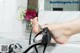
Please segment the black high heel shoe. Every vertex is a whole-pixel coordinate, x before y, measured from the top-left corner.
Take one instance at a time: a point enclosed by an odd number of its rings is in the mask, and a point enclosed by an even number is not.
[[[36,51],[36,53],[38,53],[38,51],[36,46],[39,45],[43,45],[44,47],[43,53],[45,53],[45,51],[47,46],[50,42],[51,41],[51,37],[53,37],[55,39],[52,33],[51,33],[47,27],[45,27],[45,29],[44,27],[42,31],[41,31],[34,37],[33,42],[35,42],[35,38],[41,34],[43,35],[42,40],[40,43],[36,43],[32,45],[23,52],[23,53],[27,53],[30,49],[34,47]],[[53,45],[55,46],[57,44],[54,43]]]
[[[34,37],[33,42],[34,42],[34,44],[31,44],[31,35],[32,35],[32,29],[30,34],[29,44],[30,46],[23,53],[28,53],[30,49],[35,48],[36,53],[38,53],[38,49],[37,48],[38,45],[43,45],[44,46],[43,53],[45,53],[45,50],[46,50],[48,44],[50,44],[50,41],[51,41],[51,37],[54,38],[55,41],[56,41],[52,33],[49,30],[47,27],[42,29],[43,30],[38,33],[36,36]],[[17,44],[12,44],[9,46],[9,53],[17,53],[13,50],[13,47],[15,47],[15,49],[17,48],[17,45],[21,48],[23,47],[20,44],[17,43]],[[41,42],[38,43],[35,43],[36,42],[35,39],[38,36],[41,34],[43,35]],[[56,43],[53,43],[53,46],[55,46],[56,45]],[[31,45],[30,44],[31,44]]]

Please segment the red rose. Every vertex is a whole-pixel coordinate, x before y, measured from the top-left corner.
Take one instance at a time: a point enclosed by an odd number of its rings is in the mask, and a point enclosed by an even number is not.
[[[37,14],[36,10],[34,10],[28,9],[25,14],[25,19],[28,20],[32,19],[37,16]]]

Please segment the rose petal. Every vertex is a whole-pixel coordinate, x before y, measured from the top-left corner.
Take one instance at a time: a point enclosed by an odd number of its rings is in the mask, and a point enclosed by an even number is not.
[[[25,14],[26,21],[27,20],[29,20],[34,18],[35,16],[36,18],[37,12],[34,10],[28,9]]]

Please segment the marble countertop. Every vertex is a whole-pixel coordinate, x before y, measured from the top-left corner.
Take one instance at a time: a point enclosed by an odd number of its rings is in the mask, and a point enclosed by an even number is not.
[[[66,44],[60,45],[62,44],[57,44],[55,47],[51,45],[48,46],[45,53],[80,53],[80,37],[78,33],[76,36],[72,36]],[[29,36],[27,36],[27,39],[17,39],[19,40],[10,39],[2,37],[0,37],[0,48],[1,50],[1,45],[7,45],[19,43],[23,48],[22,51],[25,51],[29,46],[28,42],[30,42],[28,40]],[[43,47],[40,47],[38,48],[39,52],[40,53],[43,51]],[[32,36],[32,40],[33,38],[35,36]],[[32,49],[32,51],[30,53],[34,51]],[[17,53],[19,53],[18,51]],[[33,35],[34,35],[34,34],[33,33]]]

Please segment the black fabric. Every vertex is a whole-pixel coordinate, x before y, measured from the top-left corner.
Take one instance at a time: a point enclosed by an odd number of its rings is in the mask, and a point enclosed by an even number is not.
[[[35,53],[38,53],[38,51],[36,47],[38,45],[43,45],[44,47],[43,53],[45,53],[46,48],[49,43],[50,43],[51,39],[52,36],[54,38],[53,34],[51,33],[47,27],[46,28],[42,28],[44,29],[38,33],[34,38],[33,40],[35,43],[35,38],[41,34],[43,35],[42,40],[40,43],[36,43],[32,45],[23,52],[23,53],[27,53],[30,49],[34,47],[35,48],[37,52]],[[55,43],[52,45],[57,45]]]

